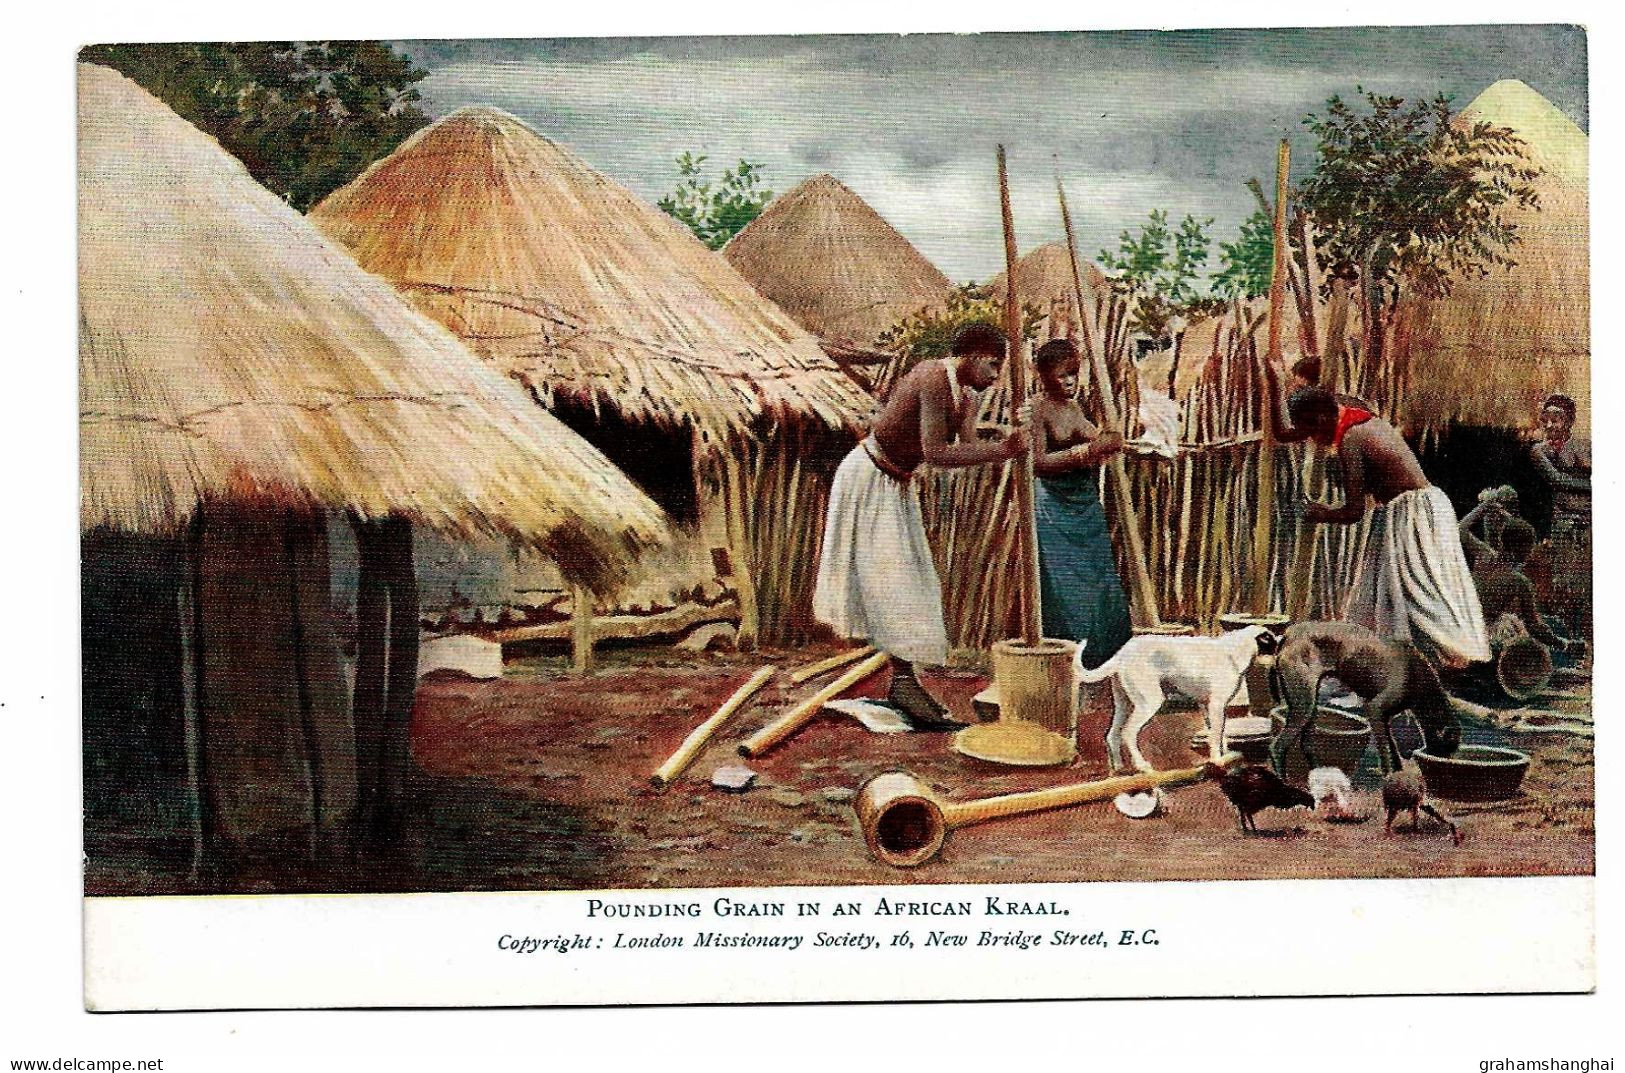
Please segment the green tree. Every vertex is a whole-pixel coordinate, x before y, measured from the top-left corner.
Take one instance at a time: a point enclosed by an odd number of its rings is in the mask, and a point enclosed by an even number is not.
[[[1220,242],[1220,270],[1212,277],[1212,287],[1215,293],[1229,300],[1258,298],[1268,293],[1273,273],[1274,248],[1272,219],[1262,210],[1256,210],[1241,226],[1235,242]]]
[[[1353,265],[1359,270],[1365,307],[1365,349],[1370,369],[1383,356],[1385,335],[1403,288],[1431,297],[1449,294],[1453,278],[1516,265],[1509,252],[1521,239],[1507,211],[1515,207],[1538,209],[1538,196],[1532,184],[1540,172],[1528,159],[1525,144],[1512,130],[1480,122],[1469,127],[1453,125],[1448,97],[1407,105],[1403,98],[1383,96],[1358,89],[1364,104],[1353,107],[1336,95],[1328,100],[1324,115],[1309,115],[1303,121],[1318,141],[1314,170],[1298,192],[1299,204],[1315,218],[1326,263]]]
[[[1167,335],[1172,318],[1201,299],[1197,284],[1210,256],[1211,241],[1207,229],[1213,221],[1186,214],[1176,229],[1170,226],[1167,210],[1153,210],[1136,234],[1126,229],[1120,235],[1118,252],[1100,251],[1099,263],[1115,277],[1116,286],[1131,308],[1130,328],[1159,340]]]
[[[415,103],[421,98],[415,85],[427,75],[387,44],[376,42],[254,42],[99,45],[82,50],[81,60],[118,69],[216,139],[244,163],[253,177],[301,211],[306,211],[429,121]]]
[[[658,207],[683,223],[710,249],[720,249],[736,234],[760,215],[772,198],[773,192],[761,185],[763,165],[741,159],[735,167],[725,170],[715,184],[702,178],[702,166],[708,157],[685,152],[676,159],[679,181],[673,193],[657,201]]]

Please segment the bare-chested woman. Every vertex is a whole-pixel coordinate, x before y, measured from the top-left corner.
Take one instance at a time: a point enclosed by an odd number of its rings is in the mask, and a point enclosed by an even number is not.
[[[1288,402],[1289,424],[1339,455],[1345,498],[1341,507],[1309,502],[1302,515],[1309,522],[1350,524],[1365,517],[1368,497],[1376,503],[1364,554],[1342,616],[1383,636],[1411,641],[1445,666],[1458,667],[1492,658],[1483,615],[1461,545],[1454,510],[1446,493],[1430,484],[1417,458],[1396,428],[1360,407],[1346,404],[1326,389],[1310,387],[1297,390]],[[1274,406],[1271,410],[1278,438],[1287,424]]]
[[[922,361],[895,386],[868,437],[843,460],[832,485],[814,596],[814,615],[842,637],[865,640],[892,657],[893,678],[889,699],[918,729],[939,730],[962,726],[916,681],[914,663],[942,664],[948,655],[940,585],[926,537],[912,475],[921,463],[939,467],[960,467],[1003,462],[1019,456],[1028,446],[1029,434],[1021,429],[997,440],[983,441],[977,438],[978,393],[994,383],[1007,350],[1002,333],[987,324],[971,324],[958,332],[948,359]]]
[[[1123,449],[1123,437],[1117,430],[1100,430],[1088,419],[1074,397],[1080,365],[1077,347],[1068,339],[1045,342],[1035,354],[1040,391],[1033,410],[1036,527],[1038,534],[1044,636],[1085,642],[1081,659],[1088,668],[1099,667],[1131,638],[1131,621],[1098,491],[1099,465]]]

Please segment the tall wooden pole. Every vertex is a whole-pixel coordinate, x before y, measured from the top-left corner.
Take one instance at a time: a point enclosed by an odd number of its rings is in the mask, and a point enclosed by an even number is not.
[[[1127,549],[1131,575],[1131,599],[1135,619],[1143,626],[1158,626],[1161,622],[1155,589],[1148,572],[1138,519],[1129,493],[1129,486],[1122,454],[1113,454],[1107,465],[1107,474]],[[1123,418],[1118,407],[1112,382],[1103,355],[1089,343],[1088,325],[1085,320],[1084,329],[1086,351],[1099,386],[1106,424],[1116,431],[1125,432]],[[1056,182],[1062,218],[1067,241],[1076,296],[1080,309],[1084,308],[1084,293],[1076,240],[1063,185],[1057,172]]]
[[[1311,613],[1313,585],[1313,563],[1319,528],[1313,523],[1300,517],[1294,545],[1294,557],[1286,579],[1286,612],[1293,620],[1302,621]],[[1304,329],[1303,339],[1307,358],[1320,359],[1321,349],[1317,319],[1320,276],[1314,245],[1315,237],[1313,221],[1300,216],[1301,228],[1300,234],[1305,256],[1304,278],[1308,301],[1300,316]],[[1302,474],[1302,487],[1305,495],[1314,494],[1318,489],[1322,464],[1317,443],[1309,439],[1305,444],[1305,458]],[[1326,370],[1323,365],[1321,384],[1325,385]]]
[[[1254,614],[1267,614],[1270,610],[1270,572],[1274,525],[1276,440],[1270,415],[1278,401],[1271,397],[1265,409],[1260,446],[1258,504],[1255,522],[1251,570],[1249,576],[1249,606]],[[1289,143],[1283,138],[1279,144],[1274,212],[1274,255],[1269,301],[1269,323],[1266,359],[1275,369],[1280,366],[1282,323],[1287,282],[1289,252],[1286,225],[1287,183],[1289,165]]]
[[[1042,638],[1042,613],[1038,571],[1036,525],[1033,502],[1033,455],[1029,450],[1016,463],[1016,493],[1018,524],[1016,561],[1023,641],[1030,646],[1037,646]],[[1007,341],[1007,360],[1011,390],[1010,407],[1013,427],[1020,428],[1022,410],[1028,400],[1027,358],[1022,347],[1021,315],[1016,290],[1016,268],[1017,256],[1004,146],[1000,145],[996,149],[1006,260],[1005,330]]]

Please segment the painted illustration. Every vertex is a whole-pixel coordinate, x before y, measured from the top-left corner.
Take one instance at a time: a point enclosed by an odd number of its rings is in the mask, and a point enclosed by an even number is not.
[[[1587,875],[1594,873],[1587,74],[1585,31],[1560,25],[1012,35],[91,45],[77,57],[85,893],[92,895],[648,889],[856,884]]]

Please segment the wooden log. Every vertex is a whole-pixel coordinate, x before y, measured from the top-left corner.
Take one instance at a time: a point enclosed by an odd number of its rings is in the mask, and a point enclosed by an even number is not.
[[[352,703],[357,771],[357,826],[362,846],[369,844],[371,835],[380,829],[383,811],[384,729],[386,721],[387,689],[386,677],[389,655],[389,612],[388,569],[379,530],[382,523],[352,518],[358,554],[356,649]]]
[[[388,843],[398,842],[405,827],[410,763],[410,728],[415,702],[419,656],[419,606],[411,523],[404,516],[392,515],[382,523],[381,555],[389,592],[389,661],[384,727],[383,767],[380,782],[380,836]]]
[[[658,789],[663,789],[677,779],[726,721],[743,706],[763,687],[776,671],[774,666],[768,665],[761,668],[748,680],[734,691],[711,716],[691,731],[679,747],[651,776],[652,784]]]
[[[1021,633],[1027,644],[1038,645],[1042,634],[1041,592],[1038,573],[1036,521],[1033,502],[1033,452],[1029,450],[1015,461],[1016,475],[1018,537],[1014,564],[1021,610]],[[1004,313],[1010,392],[1010,414],[1012,426],[1019,429],[1022,424],[1021,413],[1028,400],[1027,357],[1023,344],[1020,308],[1016,291],[1017,255],[1004,146],[997,146],[997,165],[1006,262],[1006,291]]]
[[[713,606],[690,604],[667,611],[644,615],[628,614],[595,616],[592,624],[594,639],[635,640],[680,633],[702,623],[738,620],[738,601],[730,599]],[[504,645],[535,641],[562,641],[571,640],[575,626],[573,616],[569,620],[499,629],[488,634],[492,639]]]
[[[798,669],[789,675],[790,681],[795,684],[799,684],[869,655],[875,651],[872,646],[864,646],[828,658]]]
[[[780,718],[763,727],[738,745],[740,755],[751,757],[761,755],[801,729],[818,715],[824,705],[888,665],[890,658],[886,653],[877,652]]]
[[[203,508],[199,505],[186,532],[181,584],[179,591],[183,694],[183,732],[185,739],[192,842],[189,875],[194,882],[202,879],[205,869],[215,863],[214,827],[208,791],[204,710],[204,632],[203,613],[199,596],[202,589],[201,569],[202,541],[205,519]]]

